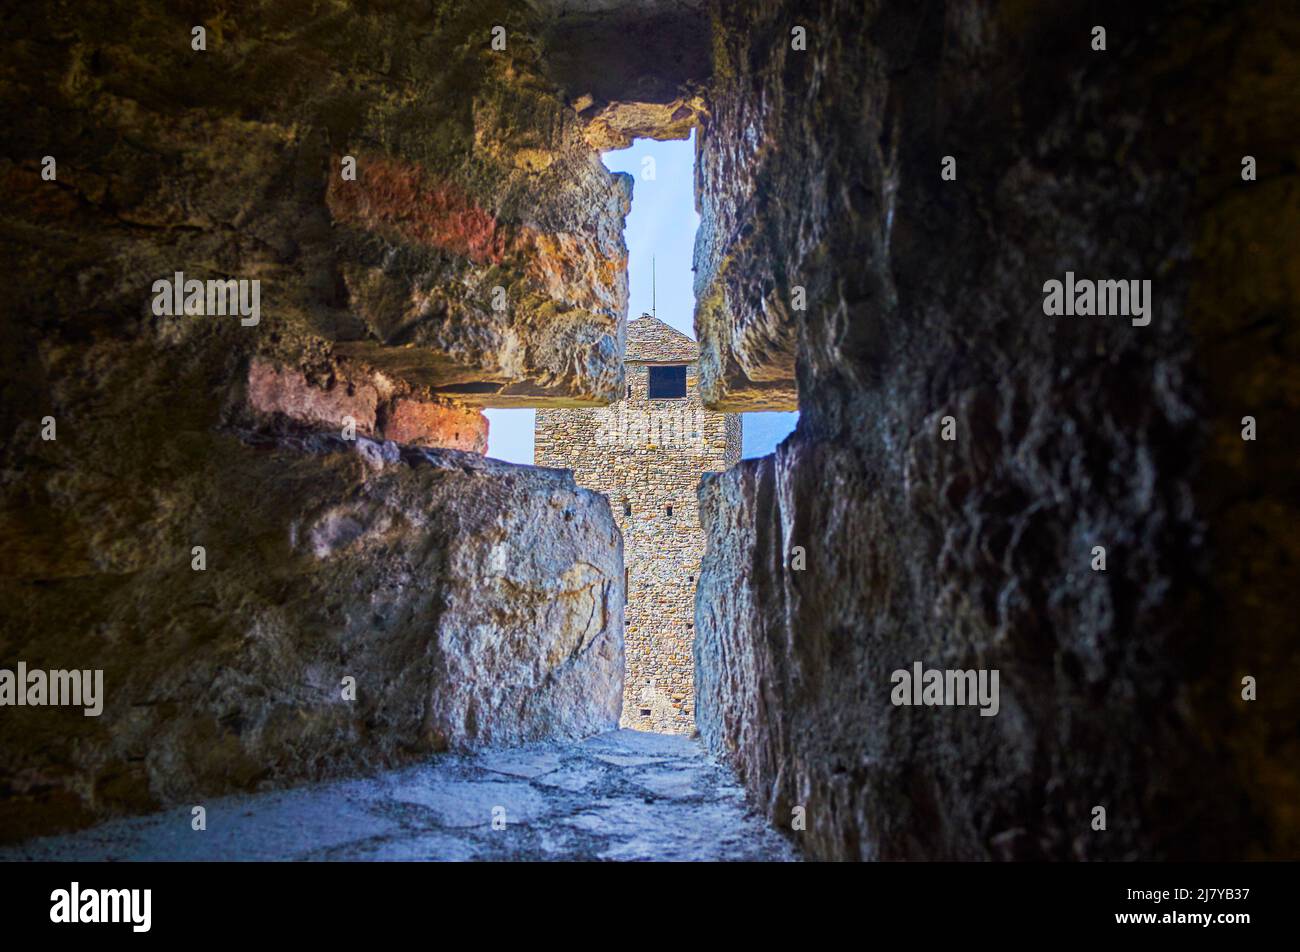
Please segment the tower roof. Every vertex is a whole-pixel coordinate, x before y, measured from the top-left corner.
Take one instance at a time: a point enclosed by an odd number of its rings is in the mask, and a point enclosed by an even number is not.
[[[694,340],[647,313],[628,324],[625,360],[654,362],[661,361],[694,362],[698,359],[698,345]]]

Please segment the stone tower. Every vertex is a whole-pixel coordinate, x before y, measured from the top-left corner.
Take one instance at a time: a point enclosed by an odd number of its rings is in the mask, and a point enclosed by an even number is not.
[[[647,314],[628,325],[624,398],[603,409],[539,409],[536,414],[535,461],[538,466],[572,469],[577,483],[607,495],[623,536],[627,599],[625,620],[626,668],[621,726],[662,732],[689,733],[694,729],[693,647],[695,586],[704,546],[696,492],[702,473],[730,468],[741,456],[741,423],[739,415],[710,412],[703,407],[697,388],[697,342]]]

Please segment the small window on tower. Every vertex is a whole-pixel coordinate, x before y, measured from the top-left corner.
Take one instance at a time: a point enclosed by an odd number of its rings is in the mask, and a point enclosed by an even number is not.
[[[630,502],[624,501],[624,516],[629,518],[632,514],[632,508]]]
[[[650,399],[669,399],[684,398],[686,394],[686,368],[683,364],[678,366],[653,366],[649,368],[649,391],[648,395]]]
[[[632,387],[629,383],[627,386],[627,393],[626,395],[629,400],[632,396]]]
[[[671,518],[673,514],[673,505],[666,505],[666,515]]]

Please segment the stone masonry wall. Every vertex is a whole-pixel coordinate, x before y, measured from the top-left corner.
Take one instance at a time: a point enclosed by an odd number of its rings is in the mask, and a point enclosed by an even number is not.
[[[505,0],[186,4],[109,0],[94,5],[32,4],[6,18],[0,58],[0,250],[8,279],[0,309],[0,664],[105,669],[103,718],[26,707],[0,715],[0,838],[28,836],[209,794],[266,787],[417,758],[446,747],[578,735],[612,727],[621,703],[621,556],[606,501],[560,477],[484,462],[484,406],[605,405],[620,395],[627,306],[624,225],[633,179],[604,169],[598,151],[634,135],[686,135],[709,59],[698,8],[677,4],[672,29],[651,9],[563,11]],[[247,281],[258,289],[258,315],[156,313],[154,283],[180,272],[190,281]],[[355,703],[336,691],[345,672],[357,679]],[[356,443],[341,440],[344,415],[356,421]],[[206,550],[206,569],[190,567],[194,547]],[[656,52],[690,47],[684,60]]]
[[[947,860],[1211,860],[1300,857],[1299,653],[1295,652],[1295,567],[1300,558],[1299,272],[1294,238],[1300,211],[1300,12],[1291,4],[903,2],[718,2],[708,118],[699,136],[697,275],[724,288],[731,323],[696,309],[702,368],[718,367],[724,397],[789,359],[771,351],[794,339],[799,428],[774,454],[704,481],[703,520],[709,539],[697,599],[697,725],[708,746],[734,763],[756,801],[816,859]],[[1044,313],[1044,283],[1070,272],[1092,279],[1151,280],[1150,326],[1101,317],[1054,318]],[[986,718],[968,706],[900,706],[891,696],[891,673],[922,661],[928,668],[1000,671],[1000,711]],[[808,304],[788,329],[768,301],[791,301],[801,286]],[[1089,45],[1095,24],[1107,29],[1107,52]],[[806,52],[789,43],[794,24],[806,28]],[[1258,420],[1258,439],[1243,439],[1243,416]],[[955,157],[956,179],[941,178],[942,156]],[[1243,156],[1258,162],[1257,178],[1243,177]],[[805,808],[806,830],[792,830],[796,806]],[[1259,695],[1243,696],[1245,677],[1258,678]]]
[[[623,536],[628,600],[625,616],[626,666],[622,727],[687,734],[694,730],[695,703],[693,678],[694,596],[704,544],[696,492],[702,473],[725,470],[740,460],[741,418],[704,410],[698,391],[694,342],[652,318],[643,317],[629,326],[625,398],[604,409],[538,410],[536,427],[535,464],[571,469],[578,484],[606,495]],[[687,396],[680,399],[648,399],[649,365],[687,364]]]

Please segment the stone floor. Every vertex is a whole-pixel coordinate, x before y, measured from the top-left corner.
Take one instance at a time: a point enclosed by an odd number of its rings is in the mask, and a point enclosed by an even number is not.
[[[468,755],[443,755],[429,764],[382,773],[370,778],[321,784],[281,792],[223,797],[206,801],[207,831],[192,831],[190,806],[144,817],[112,821],[75,834],[37,839],[0,850],[0,862],[31,860],[643,860],[681,861],[744,860],[785,861],[797,858],[787,841],[749,810],[733,775],[706,755],[698,742],[683,737],[622,730],[567,744],[547,744]],[[494,812],[504,819],[504,829],[493,829]]]

